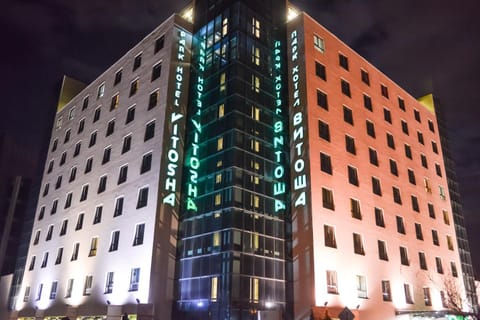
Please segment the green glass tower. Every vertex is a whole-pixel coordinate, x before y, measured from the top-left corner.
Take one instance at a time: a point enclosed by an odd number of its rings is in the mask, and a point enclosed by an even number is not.
[[[188,115],[182,208],[180,219],[177,264],[176,310],[178,319],[254,319],[270,315],[278,316],[288,312],[287,293],[289,219],[288,188],[288,153],[287,130],[288,116],[284,95],[286,91],[284,32],[286,20],[286,1],[228,1],[199,0],[194,3],[194,26],[192,52],[192,68]]]

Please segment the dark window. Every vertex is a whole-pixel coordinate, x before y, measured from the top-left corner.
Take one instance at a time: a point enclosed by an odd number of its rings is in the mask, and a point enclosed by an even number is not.
[[[60,232],[60,236],[62,236],[66,234],[68,225],[68,220],[63,220]]]
[[[356,168],[349,166],[348,167],[348,175],[349,183],[353,185],[358,186],[359,184],[359,182],[357,170]]]
[[[343,94],[349,97],[351,97],[351,93],[350,86],[348,82],[342,79],[341,80],[341,90]]]
[[[408,170],[408,174],[409,182],[414,185],[416,185],[416,180],[415,175],[413,170],[409,169]]]
[[[137,224],[135,230],[135,234],[133,244],[133,246],[142,245],[143,243],[144,238],[145,224]]]
[[[405,156],[410,159],[412,159],[412,155],[411,148],[410,146],[405,144],[404,146],[405,148]]]
[[[93,162],[93,158],[91,157],[87,159],[84,174],[88,173],[92,170]]]
[[[318,77],[324,80],[326,80],[326,69],[324,65],[316,61],[315,62],[315,72]]]
[[[53,232],[53,225],[50,225],[47,232],[46,241],[47,241],[51,240]]]
[[[333,194],[332,190],[324,188],[322,188],[322,201],[323,207],[332,210],[334,210],[334,203]]]
[[[365,251],[364,249],[363,242],[362,238],[360,234],[353,233],[354,251],[355,254],[364,255],[365,255]]]
[[[150,121],[146,126],[144,138],[144,141],[146,141],[154,137],[155,129],[155,121]]]
[[[393,194],[393,198],[394,202],[398,204],[402,204],[401,196],[400,191],[397,187],[393,186],[392,189]]]
[[[428,203],[428,207],[429,217],[434,219],[436,218],[435,211],[434,207],[432,203]]]
[[[343,113],[344,121],[352,125],[354,124],[353,121],[353,114],[351,109],[345,106],[343,106]]]
[[[83,224],[84,214],[82,213],[78,215],[77,222],[75,229],[77,232],[77,230],[81,230],[83,226]]]
[[[67,154],[66,152],[63,152],[61,156],[60,163],[59,165],[61,166],[66,162],[66,158]]]
[[[390,166],[390,170],[391,174],[396,175],[394,176],[398,176],[398,169],[396,161],[392,159],[389,160]]]
[[[129,94],[130,97],[136,94],[138,90],[139,84],[139,79],[137,79],[131,82],[131,84]]]
[[[428,165],[426,156],[423,154],[420,155],[421,159],[421,163],[424,168],[428,168]]]
[[[55,139],[53,142],[51,150],[52,152],[56,151],[58,144],[58,139]]]
[[[368,96],[364,94],[363,97],[364,103],[364,107],[370,111],[373,111],[373,107],[371,98]]]
[[[146,206],[148,201],[148,187],[144,187],[140,189],[138,195],[137,206],[136,208],[138,209]]]
[[[72,254],[71,261],[73,261],[77,260],[78,257],[79,247],[80,244],[79,243],[75,243],[74,246]],[[69,284],[70,286],[70,283]]]
[[[429,129],[431,132],[435,132],[435,130],[434,123],[430,120],[428,120],[428,125]]]
[[[350,199],[351,213],[353,218],[357,219],[362,220],[361,210],[359,201],[355,199]]]
[[[77,134],[79,134],[83,132],[84,131],[85,123],[85,118],[84,118],[79,121],[78,131],[77,129]]]
[[[133,121],[135,117],[135,107],[133,106],[131,107],[127,110],[127,113],[126,120],[125,124],[127,124]]]
[[[317,102],[318,106],[322,107],[323,109],[328,110],[328,103],[327,96],[324,92],[317,90]]]
[[[392,301],[391,289],[390,282],[391,281],[386,280],[382,280],[382,291],[383,301]]]
[[[98,189],[97,193],[101,193],[105,191],[106,189],[107,180],[107,176],[101,176],[99,182]]]
[[[438,232],[436,230],[432,230],[432,240],[434,245],[438,246],[440,245],[439,242]]]
[[[165,39],[165,35],[163,35],[156,39],[154,49],[154,54],[160,51],[164,46]]]
[[[353,138],[349,136],[345,136],[346,148],[346,150],[350,153],[355,155],[356,153],[355,142],[354,138]]]
[[[118,181],[117,183],[119,184],[124,183],[127,179],[128,167],[129,166],[125,165],[121,167],[119,173]]]
[[[70,171],[69,182],[70,182],[74,181],[76,177],[77,169],[76,167],[72,167]]]
[[[419,252],[419,260],[420,268],[423,270],[428,270],[426,260],[425,253],[423,252]]]
[[[424,138],[422,133],[418,131],[417,130],[417,134],[418,142],[423,145],[424,145]]]
[[[414,303],[411,291],[410,286],[409,284],[404,284],[405,302],[408,304],[414,304]]]
[[[409,131],[407,122],[403,120],[401,120],[401,124],[403,133],[406,133],[404,134],[409,135]]]
[[[138,54],[134,59],[133,68],[134,71],[140,67],[141,66],[142,58],[142,54]]]
[[[380,180],[378,178],[372,177],[372,192],[377,195],[380,196],[382,195]]]
[[[94,113],[93,122],[94,123],[98,121],[100,117],[101,113],[101,111],[100,107],[98,108],[96,108]]]
[[[94,219],[93,224],[97,224],[101,222],[102,215],[103,209],[103,207],[101,206],[97,206],[95,210]]]
[[[67,129],[69,130],[66,130],[64,139],[64,143],[65,143],[69,142],[71,134],[71,129]]]
[[[399,108],[403,111],[407,110],[406,109],[404,100],[402,98],[398,97],[398,102]]]
[[[458,273],[457,268],[455,262],[452,261],[450,264],[451,264],[451,272],[453,277],[458,277]]]
[[[88,107],[89,103],[89,97],[87,96],[85,97],[84,97],[82,106],[82,110],[84,110]]]
[[[410,263],[409,262],[407,248],[403,247],[400,247],[401,263],[403,265],[409,266]]]
[[[441,259],[440,257],[436,257],[435,259],[436,263],[436,267],[437,271],[439,274],[443,274],[444,273]]]
[[[334,227],[326,225],[324,225],[324,234],[325,246],[333,248],[337,248],[335,233],[335,231]]]
[[[58,204],[58,200],[57,199],[53,201],[52,206],[50,213],[52,215],[54,215],[57,211]]]
[[[414,109],[414,117],[416,121],[421,122],[420,114],[418,110]]]
[[[119,95],[117,94],[113,96],[111,100],[110,111],[111,111],[117,108],[119,104]]]
[[[89,186],[88,185],[84,185],[82,188],[81,197],[80,196],[80,201],[85,201],[87,198],[88,194],[88,190]]]
[[[439,177],[443,177],[442,176],[441,166],[440,165],[436,163],[435,166],[436,173]]]
[[[392,135],[388,133],[386,135],[387,140],[387,144],[391,149],[395,149],[395,144],[393,135]]]
[[[113,232],[112,233],[111,240],[110,244],[109,251],[110,252],[118,250],[119,241],[120,231],[115,231]]]
[[[48,173],[52,172],[54,163],[54,160],[51,160],[49,163],[48,167],[47,172]]]
[[[117,71],[115,75],[114,81],[114,85],[116,85],[120,83],[122,79],[122,71],[121,69]]]
[[[141,165],[140,174],[142,174],[150,170],[151,169],[152,157],[152,153],[148,153],[143,156]]]
[[[113,134],[115,126],[115,121],[114,119],[110,121],[109,121],[107,125],[106,137],[107,136],[111,136],[109,135]]]
[[[55,188],[56,190],[60,188],[61,186],[62,180],[62,176],[58,176],[56,181]]]
[[[89,147],[91,147],[95,145],[96,143],[97,135],[97,131],[95,131],[91,133],[89,143]]]
[[[153,81],[157,79],[161,76],[161,72],[162,66],[161,62],[153,66],[152,71],[151,81]]]
[[[385,224],[384,219],[383,210],[379,208],[375,207],[374,211],[375,213],[375,218],[376,224],[377,226],[385,228]]]
[[[116,199],[115,203],[115,207],[113,217],[116,217],[122,215],[123,211],[124,198],[122,197],[120,197]]]
[[[320,157],[321,171],[326,172],[324,173],[332,174],[332,169],[331,158],[329,155],[322,153],[320,153]]]
[[[47,252],[45,252],[43,258],[41,266],[41,268],[45,268],[47,266],[49,253]]]
[[[381,260],[388,261],[388,255],[387,251],[386,244],[384,241],[378,240],[378,247],[379,259]]]
[[[369,159],[370,163],[376,166],[378,166],[378,158],[377,151],[371,148],[369,148]]]
[[[415,227],[416,237],[418,240],[424,240],[423,236],[422,227],[421,229],[421,224],[417,223],[415,223]]]
[[[382,96],[388,99],[389,98],[388,87],[384,86],[386,85],[381,84],[381,92]]]
[[[159,90],[155,90],[157,91],[152,92],[149,97],[148,107],[148,111],[149,110],[153,108],[158,104]]]
[[[330,137],[329,126],[328,124],[320,120],[318,121],[319,131],[319,137],[327,141],[330,141]]]
[[[361,70],[361,78],[362,82],[368,85],[370,85],[370,81],[368,72],[364,70]]]
[[[368,120],[366,120],[366,126],[367,134],[372,137],[374,138],[376,137],[374,123]]]
[[[65,202],[64,209],[66,209],[70,207],[71,206],[72,198],[72,194],[71,192],[67,194]]]
[[[349,70],[349,67],[348,58],[342,54],[339,54],[339,65],[346,70]]]
[[[45,184],[42,196],[45,197],[47,194],[48,196],[49,188],[49,183]]]
[[[432,149],[433,152],[437,154],[438,154],[438,149],[437,145],[435,141],[431,141]]]
[[[39,213],[38,218],[39,221],[43,219],[45,212],[45,206],[42,206],[40,209]]]
[[[123,141],[122,150],[122,154],[123,154],[127,152],[131,149],[131,143],[132,137],[131,135],[127,135],[129,136],[124,137]]]
[[[389,110],[385,108],[383,109],[384,111],[384,120],[389,123],[391,124],[392,122],[391,114],[390,110]]]
[[[108,147],[104,149],[104,150],[102,161],[102,165],[110,161],[111,155],[111,147]]]

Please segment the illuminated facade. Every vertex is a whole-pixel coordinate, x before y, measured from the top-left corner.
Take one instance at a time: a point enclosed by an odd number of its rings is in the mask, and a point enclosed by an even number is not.
[[[117,319],[125,312],[133,319],[322,319],[349,311],[362,320],[425,319],[469,310],[464,300],[456,311],[448,297],[465,297],[462,269],[435,110],[431,104],[419,102],[307,15],[298,12],[285,1],[216,1],[198,0],[180,16],[172,16],[57,112],[23,282],[12,318],[68,316],[72,319]]]

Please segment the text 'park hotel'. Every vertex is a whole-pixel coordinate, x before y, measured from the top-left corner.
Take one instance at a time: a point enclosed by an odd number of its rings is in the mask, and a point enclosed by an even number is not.
[[[197,0],[179,14],[172,15],[89,85],[76,91],[79,83],[65,78],[51,137],[22,284],[10,300],[11,320],[54,320],[66,316],[73,320],[120,320],[125,312],[131,320],[195,319],[353,319],[357,320],[430,319],[471,319],[477,305],[469,250],[442,121],[438,120],[438,102],[429,94],[417,100],[310,17],[285,1]]]

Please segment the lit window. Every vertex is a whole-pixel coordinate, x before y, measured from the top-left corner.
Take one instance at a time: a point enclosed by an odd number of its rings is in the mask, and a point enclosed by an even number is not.
[[[453,251],[454,249],[453,240],[452,242],[452,237],[448,235],[446,236],[447,242],[447,246],[449,250]]]
[[[102,98],[104,96],[105,90],[105,83],[103,83],[98,87],[97,94],[97,99]]]
[[[220,104],[218,107],[218,118],[222,118],[224,116],[225,112],[225,106],[224,104]]]
[[[357,286],[357,294],[358,298],[364,298],[364,299],[368,298],[367,293],[367,286],[366,277],[362,275],[358,275],[356,276]]]
[[[314,48],[322,53],[326,52],[325,51],[325,44],[324,39],[315,34],[314,33],[313,40],[314,44]]]
[[[259,298],[259,279],[257,278],[250,278],[250,293],[249,298],[250,296],[250,301],[257,302],[258,302]]]
[[[448,211],[444,210],[442,210],[444,223],[447,225],[450,225],[450,219]]]
[[[336,271],[328,270],[326,271],[327,283],[327,293],[334,294],[338,294],[337,271],[336,273]]]
[[[252,106],[251,115],[252,118],[258,121],[260,120],[260,108]]]
[[[211,287],[210,298],[212,301],[216,301],[218,296],[218,277],[212,277],[211,280]]]
[[[222,74],[221,72],[220,79],[220,86],[219,88],[221,92],[226,90],[226,74],[224,71]]]
[[[254,75],[252,75],[252,85],[251,89],[258,93],[260,92],[260,78],[258,76]]]
[[[260,50],[259,48],[252,45],[252,63],[258,66],[260,65]]]
[[[222,201],[222,198],[220,193],[218,193],[215,195],[215,199],[214,201],[215,205],[220,205]]]
[[[111,111],[117,108],[119,104],[119,94],[117,94],[112,97],[110,107],[110,111]]]
[[[224,146],[224,142],[223,137],[219,137],[217,140],[217,151],[218,151],[222,150]]]
[[[85,282],[83,295],[85,296],[89,296],[91,294],[93,283],[93,276],[91,275],[87,275],[85,279]]]
[[[89,257],[96,256],[97,252],[98,242],[98,237],[93,237],[91,240],[91,244],[89,253]]]
[[[131,270],[130,283],[129,287],[129,291],[138,291],[139,286],[140,272],[140,268],[132,268]]]
[[[258,19],[254,18],[252,18],[252,33],[256,38],[260,38],[260,21]]]

